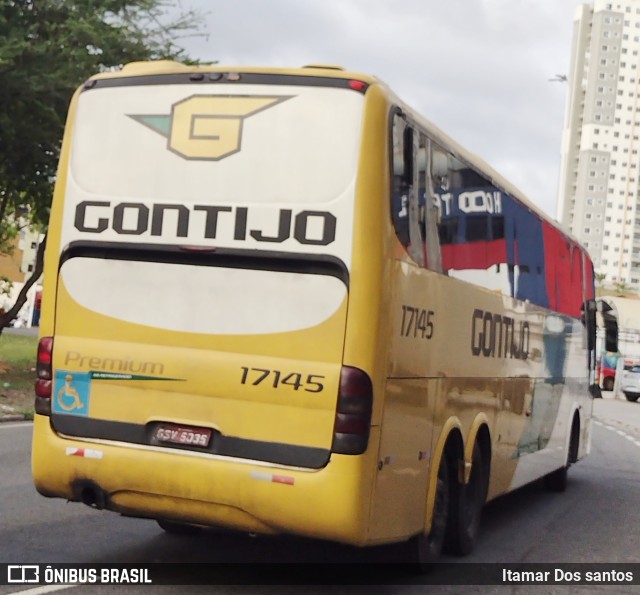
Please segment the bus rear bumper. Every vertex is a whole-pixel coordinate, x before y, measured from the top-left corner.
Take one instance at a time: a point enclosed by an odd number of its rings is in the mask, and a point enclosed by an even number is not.
[[[361,456],[333,455],[325,468],[317,470],[281,467],[254,461],[224,458],[177,450],[120,443],[90,442],[56,435],[46,416],[35,415],[32,469],[36,489],[44,496],[62,498],[132,516],[170,520],[201,525],[218,526],[254,533],[286,533],[336,541],[353,545],[366,545],[370,497],[375,463],[368,452]],[[371,435],[369,444],[376,444],[376,436]]]

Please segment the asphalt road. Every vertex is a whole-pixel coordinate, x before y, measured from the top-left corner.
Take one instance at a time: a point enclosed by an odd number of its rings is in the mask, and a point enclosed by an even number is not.
[[[216,592],[276,593],[276,586],[246,587],[233,584],[243,582],[253,563],[306,562],[382,562],[398,560],[399,548],[381,547],[363,551],[338,545],[291,538],[253,538],[242,535],[210,533],[194,537],[167,536],[153,521],[129,519],[111,513],[41,497],[33,488],[30,472],[31,423],[4,423],[0,428],[0,563],[137,563],[164,562],[239,563],[226,574],[230,587],[216,587]],[[489,504],[484,511],[481,537],[475,551],[464,562],[508,564],[530,562],[563,563],[580,562],[619,563],[639,561],[640,505],[640,404],[607,398],[595,402],[596,419],[590,457],[571,468],[569,486],[564,494],[549,493],[539,484],[534,484]],[[425,587],[407,585],[405,575],[389,581],[388,572],[383,580],[399,584],[385,586],[383,592],[422,593]],[[122,587],[83,587],[81,593],[122,592]],[[183,593],[184,587],[154,587],[153,593]],[[640,587],[616,586],[613,591],[619,593],[638,593]],[[438,592],[473,592],[469,587],[447,588],[439,587]],[[0,594],[23,591],[24,587],[0,587]],[[374,567],[368,581],[375,585],[381,579]],[[148,587],[128,587],[133,592],[150,592]],[[188,592],[210,592],[205,587],[191,587]],[[300,587],[289,587],[285,592],[300,592]],[[604,588],[591,587],[590,593]]]

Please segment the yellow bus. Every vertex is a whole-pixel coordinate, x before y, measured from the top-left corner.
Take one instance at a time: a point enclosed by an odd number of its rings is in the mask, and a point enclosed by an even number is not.
[[[565,488],[567,467],[588,453],[590,440],[595,328],[593,268],[586,251],[496,172],[406,105],[378,78],[323,66],[288,69],[188,66],[165,62],[127,64],[121,71],[93,76],[73,96],[64,137],[49,226],[37,374],[32,469],[38,492],[131,516],[154,519],[170,533],[207,525],[263,534],[287,533],[360,546],[405,542],[408,560],[427,564],[444,551],[466,555],[474,545],[484,503],[543,476],[556,490]]]

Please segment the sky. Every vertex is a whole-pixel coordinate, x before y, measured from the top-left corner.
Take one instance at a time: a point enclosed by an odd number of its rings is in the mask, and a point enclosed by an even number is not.
[[[184,10],[193,9],[201,15],[201,34],[177,40],[190,57],[226,65],[295,67],[311,64],[338,64],[349,70],[374,75],[386,82],[404,101],[469,150],[481,157],[523,192],[537,206],[555,218],[560,165],[560,150],[568,84],[549,80],[569,72],[574,12],[581,0],[179,0],[175,3]]]

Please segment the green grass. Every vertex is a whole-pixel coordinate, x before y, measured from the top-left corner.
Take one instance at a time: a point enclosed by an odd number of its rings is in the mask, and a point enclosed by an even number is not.
[[[34,413],[34,392],[35,370],[38,338],[36,336],[16,335],[4,332],[0,336],[0,416],[15,414],[22,415],[26,419],[33,419]]]
[[[28,390],[32,394],[34,380],[38,338],[34,336],[17,335],[2,333],[0,337],[0,389]]]
[[[36,359],[38,338],[35,336],[17,335],[4,333],[0,337],[0,361],[11,366],[17,366],[21,367],[25,366],[34,367]]]

